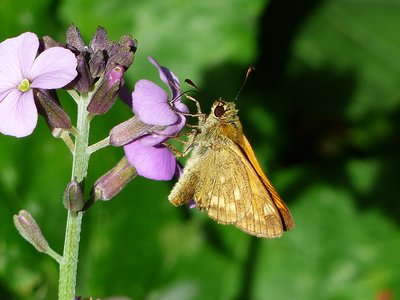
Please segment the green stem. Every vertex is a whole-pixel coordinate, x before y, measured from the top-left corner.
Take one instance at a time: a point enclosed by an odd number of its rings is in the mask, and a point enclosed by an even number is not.
[[[59,300],[73,300],[75,296],[76,280],[81,226],[83,212],[78,212],[68,211],[63,257],[60,267],[59,290]],[[89,159],[90,155],[88,151],[88,143],[91,117],[86,109],[90,99],[89,95],[79,97],[78,104],[78,112],[77,129],[78,133],[76,136],[73,156],[72,179],[76,178],[76,179],[82,186],[83,191],[87,174]]]
[[[45,253],[47,254],[55,260],[60,264],[62,263],[63,257],[53,250],[54,249],[49,248]]]
[[[88,151],[90,155],[91,154],[101,149],[110,145],[110,137],[108,136],[102,140],[88,147]]]

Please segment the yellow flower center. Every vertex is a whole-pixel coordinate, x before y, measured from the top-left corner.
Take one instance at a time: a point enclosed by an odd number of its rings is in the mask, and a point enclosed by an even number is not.
[[[28,79],[23,79],[18,86],[18,89],[22,92],[27,92],[30,88],[30,83]]]

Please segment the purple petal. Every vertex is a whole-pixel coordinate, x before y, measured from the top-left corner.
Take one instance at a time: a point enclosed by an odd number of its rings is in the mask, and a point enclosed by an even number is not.
[[[188,108],[181,100],[181,98],[177,98],[173,103],[173,105],[177,111],[178,111],[182,113],[189,113],[189,109]]]
[[[77,61],[75,55],[70,50],[60,47],[53,47],[46,50],[39,55],[34,62],[31,71],[29,75],[32,81],[31,87],[33,88],[54,89],[63,87],[73,80],[77,75],[76,66],[77,68]]]
[[[195,201],[193,200],[195,199],[191,199],[188,203],[189,208],[192,209],[197,207],[195,206],[197,206]]]
[[[157,146],[149,146],[143,145],[139,139],[131,143],[124,146],[124,150],[129,162],[137,171],[139,175],[150,179],[157,180],[171,180],[176,172],[176,159],[167,147],[161,145]]]
[[[178,179],[182,176],[184,168],[182,164],[178,161],[177,160],[176,170],[174,176],[177,180]]]
[[[0,132],[4,134],[19,137],[23,137],[31,134],[37,123],[38,116],[36,107],[34,103],[33,93],[31,89],[29,92],[22,93],[16,89],[10,92],[0,103]]]
[[[2,73],[0,73],[0,103],[6,95],[12,90],[16,89],[19,83],[17,84],[14,82],[10,81],[10,78],[6,75]]]
[[[163,66],[160,65],[154,58],[150,57],[148,57],[148,59],[153,65],[157,67],[159,71],[159,75],[161,79],[169,88],[172,94],[172,99],[176,99],[180,94],[180,84],[179,80],[175,74],[167,68]]]
[[[166,92],[154,83],[148,80],[139,80],[135,85],[135,89],[132,95],[132,107],[134,112],[139,118],[144,123],[153,125],[164,126],[172,124],[176,122],[178,118],[176,114],[173,110],[168,100],[168,96]]]
[[[0,73],[2,73],[8,77],[10,82],[14,82],[14,86],[18,86],[21,80],[25,78],[29,79],[28,76],[37,53],[39,42],[37,37],[34,33],[26,32],[17,37],[8,39],[0,43]]]

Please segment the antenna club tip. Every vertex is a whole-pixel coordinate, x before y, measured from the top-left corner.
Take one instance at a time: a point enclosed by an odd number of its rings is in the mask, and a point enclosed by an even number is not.
[[[250,75],[251,73],[255,71],[255,67],[254,67],[250,65],[248,68],[246,77]]]
[[[184,80],[184,82],[189,84],[190,85],[194,85],[193,81],[187,78]]]

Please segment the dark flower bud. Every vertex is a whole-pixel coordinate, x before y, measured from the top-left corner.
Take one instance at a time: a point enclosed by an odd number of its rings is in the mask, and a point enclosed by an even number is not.
[[[125,47],[129,47],[131,52],[136,52],[138,44],[137,40],[135,39],[130,35],[126,35],[122,36],[119,42],[120,45]]]
[[[137,48],[137,41],[129,35],[126,35],[121,38],[119,43],[111,42],[108,47],[107,52],[110,58],[109,59],[106,68],[106,73],[110,69],[117,65],[122,66],[126,70],[132,65],[134,58],[134,54]]]
[[[73,82],[74,88],[81,93],[86,93],[96,88],[99,90],[97,81],[101,80],[102,76],[106,77],[117,67],[121,68],[125,72],[133,62],[134,54],[137,47],[137,42],[131,36],[123,36],[119,42],[114,42],[108,39],[106,31],[103,27],[98,27],[96,32],[88,46],[86,46],[78,29],[72,24],[67,31],[67,48],[74,52],[77,57],[78,63],[77,69],[78,75]],[[102,89],[110,89],[110,86],[106,86]]]
[[[23,238],[33,245],[39,252],[47,252],[50,248],[47,242],[42,233],[40,228],[29,212],[25,211],[26,210],[21,210],[18,214],[13,216],[14,223],[17,229]]]
[[[77,70],[78,74],[73,83],[74,88],[81,93],[85,93],[89,92],[94,82],[92,77],[90,71],[89,67],[87,63],[87,57],[85,56],[89,55],[85,52],[80,52],[77,56]]]
[[[110,58],[108,62],[106,67],[106,71],[113,67],[116,65],[122,66],[126,71],[132,64],[134,59],[134,54],[129,47],[120,47],[115,55]]]
[[[150,133],[164,128],[163,126],[159,126],[151,125],[144,123],[135,115],[135,116],[120,124],[111,129],[110,134],[110,145],[118,147],[118,146],[122,146],[142,136]]]
[[[68,184],[65,191],[64,192],[63,202],[66,209],[76,212],[81,211],[84,205],[83,193],[79,183],[78,183],[76,179],[75,179],[69,183]]]
[[[132,95],[130,90],[123,84],[120,88],[119,93],[118,95],[121,100],[132,109]]]
[[[49,36],[44,36],[43,38],[44,50],[54,47],[63,47],[65,46],[55,40]]]
[[[136,177],[137,173],[134,167],[130,165],[125,155],[118,163],[116,166],[102,176],[96,181],[92,190],[91,202],[93,203],[98,200],[106,201],[112,199],[116,195],[135,177]]]
[[[94,94],[91,101],[86,109],[91,113],[97,115],[103,114],[107,112],[112,106],[115,102],[121,83],[124,72],[123,68],[116,66],[115,68],[111,69],[109,73],[105,75],[102,82],[99,87]]]
[[[71,24],[67,30],[66,34],[67,38],[67,45],[71,46],[77,50],[79,51],[83,51],[85,48],[85,46],[84,41],[78,28],[73,24]]]
[[[107,34],[105,29],[99,26],[96,31],[95,35],[94,36],[90,42],[89,46],[93,51],[94,53],[98,51],[99,50],[106,50],[110,43],[107,38]]]
[[[70,129],[72,125],[71,126],[71,121],[68,115],[61,106],[56,94],[54,90],[35,89],[34,91],[35,101],[39,112],[45,119],[51,131],[59,131],[56,129]]]
[[[106,62],[105,57],[105,51],[103,50],[97,50],[92,56],[90,59],[89,64],[89,69],[92,76],[94,78],[100,77],[103,73],[105,69]]]

